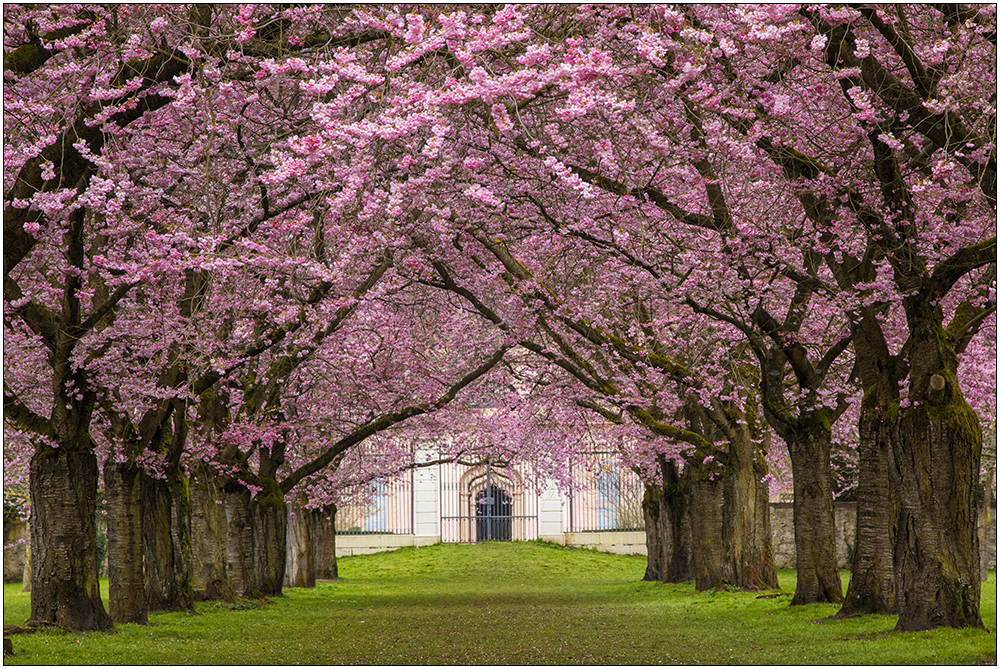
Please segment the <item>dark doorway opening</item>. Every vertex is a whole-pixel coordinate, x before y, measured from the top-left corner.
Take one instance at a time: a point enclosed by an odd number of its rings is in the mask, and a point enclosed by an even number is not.
[[[512,541],[512,500],[511,495],[499,487],[491,484],[476,495],[476,512],[477,542],[488,541]]]

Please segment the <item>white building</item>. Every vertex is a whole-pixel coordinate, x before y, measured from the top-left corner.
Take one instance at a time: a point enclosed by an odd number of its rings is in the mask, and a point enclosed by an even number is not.
[[[575,490],[563,493],[551,480],[536,486],[529,473],[517,467],[495,466],[491,463],[472,465],[451,462],[413,467],[389,479],[371,482],[355,503],[341,506],[337,512],[337,556],[342,556],[438,543],[472,543],[481,541],[542,540],[618,553],[646,554],[641,505],[643,487],[634,473],[621,465],[611,453],[590,453],[571,463]],[[437,453],[418,452],[416,462],[434,462]]]

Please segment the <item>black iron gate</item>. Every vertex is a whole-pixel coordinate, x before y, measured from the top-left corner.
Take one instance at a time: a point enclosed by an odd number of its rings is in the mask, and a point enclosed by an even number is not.
[[[441,536],[444,543],[470,543],[488,541],[532,540],[538,538],[538,494],[533,490],[526,488],[519,473],[507,467],[495,467],[490,463],[473,467],[452,463],[441,465]]]
[[[489,483],[487,488],[480,491],[476,497],[476,541],[510,541],[512,537],[512,499],[511,495],[499,487]]]

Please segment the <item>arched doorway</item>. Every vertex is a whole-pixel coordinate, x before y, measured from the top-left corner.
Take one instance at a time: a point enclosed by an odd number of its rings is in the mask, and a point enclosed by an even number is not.
[[[512,541],[512,499],[511,495],[498,486],[491,484],[478,492],[476,496],[476,541]]]
[[[491,462],[472,466],[456,463],[447,463],[440,467],[440,498],[441,540],[446,543],[472,543],[490,540],[499,541],[521,541],[538,539],[538,493],[525,481],[521,472],[511,466],[494,466]]]

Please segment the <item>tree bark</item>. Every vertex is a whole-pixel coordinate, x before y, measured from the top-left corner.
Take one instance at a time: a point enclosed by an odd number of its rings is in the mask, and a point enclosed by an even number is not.
[[[926,630],[938,627],[983,627],[980,611],[980,561],[975,493],[979,468],[981,437],[978,418],[961,397],[956,384],[953,404],[940,406],[923,406],[900,410],[898,419],[893,429],[891,474],[899,489],[900,516],[896,539],[895,567],[900,578],[898,631]]]
[[[896,537],[895,569],[899,579],[897,597],[900,613],[896,628],[900,631],[924,630],[939,627],[984,627],[980,612],[980,558],[977,525],[977,499],[983,434],[977,414],[966,403],[957,378],[958,362],[953,334],[943,329],[941,309],[918,294],[903,299],[911,338],[906,343],[909,362],[908,399],[886,418],[890,447],[889,476],[899,496],[900,514]]]
[[[692,538],[689,505],[688,471],[679,475],[676,462],[661,457],[659,463],[661,485],[647,486],[642,503],[647,537],[647,571],[642,580],[654,580],[671,583],[681,583],[694,579],[694,570],[692,562]]]
[[[22,592],[31,592],[31,567],[32,561],[31,557],[30,536],[26,550],[25,561],[22,580]]]
[[[665,521],[661,516],[663,489],[661,485],[645,485],[642,507],[646,537],[647,557],[647,566],[642,580],[666,582],[667,547],[669,539]]]
[[[110,460],[104,464],[104,475],[107,516],[107,548],[109,591],[109,612],[114,623],[148,624],[145,583],[141,485],[143,474],[140,468],[133,462],[115,462]]]
[[[254,557],[257,567],[259,589],[264,596],[281,596],[286,565],[286,543],[288,514],[285,499],[277,482],[273,479],[266,479],[262,481],[264,489],[253,502],[254,516],[258,528],[256,533],[257,543]]]
[[[167,479],[155,479],[147,475],[143,476],[142,492],[144,516],[143,520],[146,554],[146,590],[147,604],[150,611],[177,611],[193,609],[194,597],[191,573],[192,558],[190,512],[190,490],[187,478],[180,473],[178,468],[171,468]]]
[[[253,555],[254,545],[254,527],[251,516],[250,501],[251,492],[243,488],[227,491],[225,499],[225,508],[227,524],[226,551],[227,575],[236,596],[259,598],[262,594],[255,590]]]
[[[247,489],[237,489],[227,494],[226,514],[228,523],[227,540],[227,571],[235,593],[240,596],[253,599],[281,595],[285,566],[285,542],[287,514],[283,496],[274,480],[270,479],[256,500]]]
[[[105,609],[100,595],[97,564],[96,521],[96,499],[98,479],[98,464],[94,453],[65,444],[58,448],[42,445],[37,446],[30,463],[30,480],[29,485],[31,504],[30,531],[32,576],[30,626],[53,625],[76,631],[111,628],[112,619]]]
[[[693,537],[692,553],[696,591],[704,591],[717,588],[725,584],[726,574],[724,569],[723,516],[724,494],[722,482],[704,477],[696,477],[690,483],[691,499],[690,513]]]
[[[225,497],[218,479],[206,464],[195,465],[191,474],[192,579],[193,594],[196,601],[211,600],[235,601],[235,595],[226,571],[226,540],[227,532],[225,508],[222,503]]]
[[[793,474],[793,514],[796,554],[796,590],[790,605],[820,603],[839,603],[843,601],[843,591],[836,559],[835,524],[830,467],[830,423],[825,422],[821,411],[799,417],[799,428],[786,440],[791,458]]]
[[[888,445],[884,428],[880,425],[882,412],[872,405],[872,399],[867,392],[859,425],[857,508],[856,532],[851,565],[851,576],[843,604],[836,616],[842,618],[871,614],[898,614],[893,556],[898,514],[898,503],[889,482],[888,465]]]
[[[286,547],[286,565],[283,585],[287,587],[308,588],[315,587],[316,574],[315,567],[315,542],[314,533],[315,515],[311,510],[300,507],[290,510],[287,524]]]
[[[314,519],[315,571],[317,579],[338,579],[338,571],[336,553],[336,535],[335,520],[337,509],[336,505],[332,504],[325,508],[314,511]]]
[[[722,516],[723,556],[723,577],[726,584],[746,590],[776,589],[778,584],[770,533],[769,494],[765,478],[767,470],[763,452],[745,433],[730,440],[727,473],[723,479],[723,512]]]

